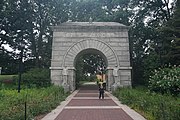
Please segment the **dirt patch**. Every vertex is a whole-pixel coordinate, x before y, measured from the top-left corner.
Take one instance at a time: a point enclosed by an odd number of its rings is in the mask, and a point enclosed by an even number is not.
[[[44,113],[46,114],[42,114],[35,117],[34,120],[40,120],[48,114],[49,113]]]

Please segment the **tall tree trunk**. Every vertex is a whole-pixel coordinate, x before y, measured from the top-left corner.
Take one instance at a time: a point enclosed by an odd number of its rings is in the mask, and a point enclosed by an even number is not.
[[[169,20],[171,15],[170,14],[169,1],[170,0],[164,0],[166,6],[167,12],[166,11],[167,18],[167,22]]]

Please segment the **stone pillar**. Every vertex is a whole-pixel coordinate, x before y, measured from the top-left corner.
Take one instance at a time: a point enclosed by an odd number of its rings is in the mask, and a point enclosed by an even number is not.
[[[132,84],[131,79],[131,71],[132,67],[121,67],[119,68],[121,79],[121,85],[123,85],[123,87],[131,87],[132,86],[131,82]]]
[[[64,89],[66,92],[69,91],[69,86],[70,88],[69,81],[68,82],[69,75],[68,68],[67,67],[63,67],[62,73],[63,77],[63,81],[62,85],[64,88]]]
[[[107,86],[107,90],[110,91],[111,91],[111,86],[113,85],[114,81],[112,74],[113,70],[111,68],[107,68],[107,83],[106,81]]]
[[[62,72],[63,68],[61,67],[50,67],[51,73],[51,82],[55,85],[63,86],[62,85],[63,81],[63,77]]]
[[[68,76],[69,90],[73,92],[76,88],[75,79],[75,69],[73,68],[69,68],[69,74],[68,75],[70,76]]]
[[[121,87],[120,72],[119,74],[120,70],[119,72],[119,68],[120,67],[116,66],[114,67],[113,68],[113,74],[114,84],[112,86],[112,91],[116,90],[118,87]]]
[[[108,91],[114,91],[119,87],[123,87],[122,81],[121,78],[121,74],[120,67],[116,66],[114,67],[108,67]]]
[[[0,74],[1,76],[2,68],[2,67],[0,67]]]

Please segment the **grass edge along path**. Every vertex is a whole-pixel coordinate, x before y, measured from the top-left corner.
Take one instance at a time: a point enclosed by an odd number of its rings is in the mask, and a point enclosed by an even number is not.
[[[64,92],[63,88],[58,86],[51,86],[46,88],[42,88],[36,89],[38,88],[27,89],[21,90],[21,93],[17,93],[17,90],[3,90],[5,89],[0,90],[0,112],[0,120],[22,120],[24,119],[25,107],[25,101],[27,104],[27,120],[33,119],[36,116],[42,114],[47,113],[53,109],[60,104],[61,101],[64,101],[68,94]]]
[[[178,97],[173,97],[169,95],[163,95],[155,93],[151,93],[146,90],[140,89],[123,88],[119,88],[114,92],[113,93],[122,103],[127,105],[138,112],[146,118],[146,119],[151,120],[180,120],[180,98]]]

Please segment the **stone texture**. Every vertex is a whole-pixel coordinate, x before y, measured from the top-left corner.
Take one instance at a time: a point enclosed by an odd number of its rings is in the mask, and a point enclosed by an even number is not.
[[[53,33],[52,53],[51,68],[51,77],[52,83],[62,85],[63,81],[62,70],[58,69],[58,67],[74,67],[74,66],[76,62],[76,58],[84,53],[97,53],[101,55],[106,61],[109,68],[107,74],[108,75],[107,84],[108,90],[111,90],[111,86],[123,86],[131,85],[131,76],[130,57],[129,52],[128,27],[124,25],[118,23],[112,22],[94,22],[91,24],[87,22],[70,22],[68,23],[62,23],[61,25],[52,27]],[[73,69],[74,70],[69,70],[68,77],[69,91],[73,91],[75,88],[75,70]],[[115,85],[116,82],[112,74],[113,68],[116,66],[121,67],[125,67],[120,70],[119,71],[118,78],[121,84],[119,84]],[[127,71],[128,68],[128,73]],[[125,71],[127,72],[122,72]]]

